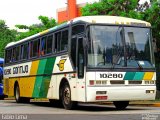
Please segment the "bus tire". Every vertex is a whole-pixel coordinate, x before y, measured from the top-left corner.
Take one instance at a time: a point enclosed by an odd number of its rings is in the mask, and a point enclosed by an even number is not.
[[[20,96],[20,91],[18,83],[15,87],[15,99],[17,103],[21,103],[22,102],[22,98]]]
[[[114,101],[113,103],[115,106],[117,110],[123,110],[129,105],[129,101]]]
[[[77,102],[73,101],[71,101],[71,91],[68,83],[65,83],[63,87],[62,88],[62,94],[61,92],[62,98],[62,103],[65,109],[70,110],[75,108],[77,104]]]

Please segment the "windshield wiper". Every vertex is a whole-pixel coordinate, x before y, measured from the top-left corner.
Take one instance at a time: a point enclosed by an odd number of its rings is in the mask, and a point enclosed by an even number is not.
[[[140,65],[138,61],[135,60],[139,67],[139,69],[143,69],[142,65]]]
[[[126,61],[131,60],[135,61],[139,68],[142,69],[143,69],[142,65],[135,59],[131,59],[134,53],[134,49],[131,49],[131,52],[126,60]],[[128,51],[128,53],[129,53],[129,52]],[[127,57],[127,56],[126,55],[126,57]],[[127,61],[127,63],[128,63],[128,62]]]

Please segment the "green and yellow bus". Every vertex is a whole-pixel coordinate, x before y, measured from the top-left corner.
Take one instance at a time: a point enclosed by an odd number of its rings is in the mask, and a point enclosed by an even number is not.
[[[8,96],[15,96],[17,103],[22,102],[29,102],[30,99],[35,98],[46,98],[50,100],[50,102],[61,101],[65,109],[71,109],[77,105],[77,102],[100,102],[113,101],[113,102],[117,109],[124,109],[129,105],[129,101],[140,100],[155,100],[156,88],[155,82],[156,78],[155,66],[152,45],[151,27],[150,23],[143,21],[129,18],[114,16],[86,16],[82,17],[76,18],[66,23],[52,28],[19,41],[10,43],[6,46],[5,51],[4,80],[4,94]]]

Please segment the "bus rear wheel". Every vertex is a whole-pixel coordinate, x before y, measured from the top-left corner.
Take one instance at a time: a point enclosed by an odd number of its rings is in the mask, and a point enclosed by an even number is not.
[[[68,83],[65,83],[62,89],[62,94],[61,92],[62,98],[62,103],[65,109],[70,110],[70,109],[74,109],[76,107],[77,103],[78,102],[72,101],[71,100],[71,91],[69,86]]]
[[[113,103],[115,106],[117,110],[123,110],[129,105],[129,101],[114,101]]]
[[[15,99],[17,103],[21,103],[22,102],[22,98],[20,96],[20,91],[18,83],[15,87]]]

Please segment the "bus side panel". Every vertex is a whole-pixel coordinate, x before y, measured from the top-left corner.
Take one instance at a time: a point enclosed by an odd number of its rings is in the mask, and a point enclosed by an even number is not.
[[[59,89],[57,92],[57,84],[56,86],[57,83],[56,78],[57,80],[57,76],[56,75],[52,75],[50,83],[48,90],[47,98],[52,99],[59,99],[59,93],[58,95],[59,91]],[[58,86],[58,88],[59,88],[59,87]]]
[[[39,63],[39,60],[35,61],[33,61],[31,65],[29,77],[21,78],[21,83],[20,81],[19,85],[24,87],[22,91],[21,89],[21,94],[22,92],[21,96],[24,97],[32,97],[33,92],[35,83],[36,76],[34,75],[36,75]]]
[[[47,96],[49,86],[52,74],[53,67],[55,63],[55,59],[56,59],[54,56],[53,58],[49,58],[40,60],[38,67],[37,74],[35,82],[34,89],[32,96],[32,97],[41,98],[46,98]]]
[[[77,90],[76,86],[77,82],[76,80],[77,80],[75,76],[75,72],[73,72],[73,70],[70,59],[69,59],[68,55],[63,55],[65,56],[58,56],[56,59],[54,67],[52,72],[53,74],[49,87],[48,94],[47,93],[47,98],[52,99],[59,99],[59,89],[61,82],[63,78],[67,80],[69,84],[71,91],[71,97],[73,101],[77,100],[77,95],[76,88]]]
[[[17,78],[10,78],[9,81],[9,92],[8,96],[12,96],[10,97],[14,96],[14,87],[15,81],[19,81],[18,80]],[[20,89],[21,89],[21,88],[20,87]]]
[[[7,95],[8,97],[9,91],[9,78],[4,78],[4,80],[3,91],[4,95]]]
[[[5,86],[4,94],[10,96],[14,96],[14,86],[16,81],[17,81],[20,89],[20,95],[24,97],[26,96],[27,93],[28,95],[28,89],[26,88],[31,87],[29,86],[33,83],[28,80],[30,79],[23,79],[27,77],[26,76],[28,77],[30,74],[31,63],[33,62],[27,62],[29,63],[18,64],[10,66],[4,67],[4,88]],[[23,93],[25,92],[26,94]]]
[[[23,77],[25,78],[20,78],[19,85],[21,89],[20,90],[20,96],[25,97],[32,97],[32,95],[34,87],[35,79],[37,77]]]

